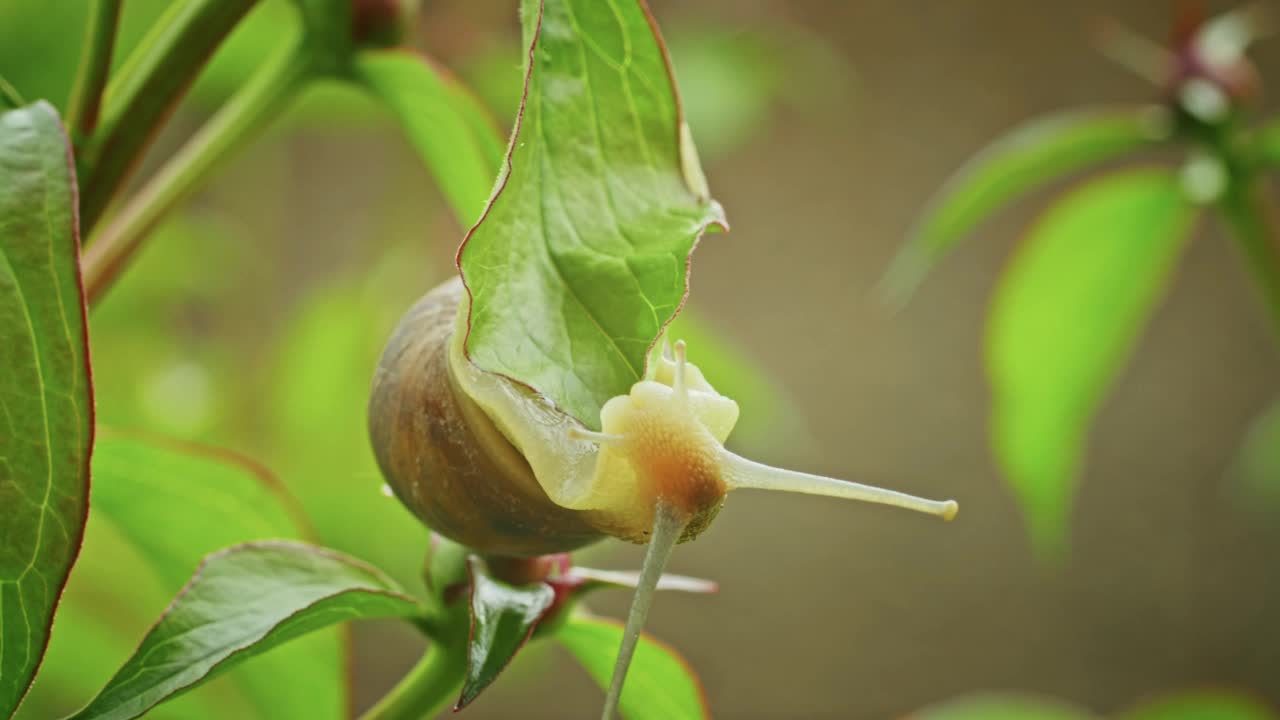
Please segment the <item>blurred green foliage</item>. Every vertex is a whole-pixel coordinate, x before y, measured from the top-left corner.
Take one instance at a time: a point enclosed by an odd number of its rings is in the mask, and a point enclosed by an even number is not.
[[[1198,212],[1185,198],[1176,174],[1165,169],[1137,169],[1097,179],[1063,195],[1032,227],[1003,275],[992,302],[987,333],[987,365],[992,388],[991,435],[996,454],[1021,503],[1037,550],[1054,557],[1065,551],[1067,527],[1088,424],[1167,285]]]
[[[1248,125],[1256,108],[1258,73],[1245,55],[1252,42],[1270,34],[1273,18],[1262,6],[1246,5],[1209,18],[1197,8],[1178,14],[1168,49],[1111,23],[1099,37],[1100,48],[1159,86],[1161,105],[1102,110],[1085,108],[1034,119],[998,137],[958,170],[936,194],[885,278],[884,287],[895,300],[905,300],[928,271],[951,247],[995,212],[1035,190],[1086,169],[1094,174],[1060,195],[1029,229],[1000,281],[988,318],[985,362],[992,389],[990,436],[993,452],[1024,513],[1033,545],[1042,556],[1060,558],[1068,545],[1069,519],[1084,460],[1087,431],[1106,394],[1171,279],[1178,257],[1199,216],[1216,212],[1239,249],[1275,331],[1280,333],[1280,231],[1268,169],[1273,160],[1277,121],[1271,117],[1255,128]],[[1136,162],[1156,148],[1166,151],[1159,166],[1101,173],[1113,161]]]
[[[81,557],[61,604],[58,628],[35,686],[19,717],[35,720],[62,715],[85,704],[137,647],[138,640],[185,584],[204,555],[247,540],[281,538],[304,539],[309,533],[299,510],[265,471],[229,454],[207,448],[106,431],[100,433],[94,457],[90,520]],[[153,718],[219,718],[230,712],[261,715],[280,705],[298,709],[299,717],[340,718],[347,701],[343,672],[344,637],[337,630],[315,634],[256,659],[248,668],[232,671],[222,680],[154,711]],[[282,686],[279,677],[291,678]]]
[[[420,294],[450,271],[452,248],[462,236],[454,223],[410,162],[386,168],[372,203],[349,215],[326,208],[326,219],[296,223],[299,208],[318,187],[342,190],[341,167],[313,187],[293,169],[298,148],[350,143],[400,146],[394,115],[377,106],[377,96],[333,81],[314,84],[231,172],[253,183],[217,183],[160,227],[130,271],[91,317],[99,419],[103,424],[243,450],[271,467],[299,500],[319,541],[382,566],[406,587],[419,588],[427,531],[385,493],[366,438],[364,410],[374,365],[399,315]],[[298,537],[297,526],[255,531],[231,520],[163,556],[156,544],[122,531],[102,498],[41,680],[23,714],[34,719],[71,710],[99,689],[194,568],[201,555],[242,535]],[[766,67],[771,51],[784,63],[809,63],[825,46],[780,40],[775,28],[760,27],[698,43],[698,31],[674,30],[674,53],[691,57],[684,88],[708,154],[725,153],[769,129],[771,107],[811,101],[781,82],[782,71]],[[44,98],[65,107],[79,58],[64,28],[79,36],[87,15],[87,4],[0,0],[0,73],[28,98]],[[296,37],[296,10],[290,0],[262,0],[203,71],[153,155],[161,157],[193,126],[230,96],[275,48]],[[748,408],[739,443],[785,443],[777,428],[797,428],[776,386],[737,349],[692,317],[681,321],[703,367],[716,369],[719,387]],[[265,689],[254,687],[253,672],[235,671],[152,712],[155,717],[201,718],[258,715]],[[272,652],[246,666],[269,682],[273,661],[329,664],[337,637],[323,632]],[[124,10],[113,66],[120,67],[169,1],[130,0]],[[344,705],[341,683],[322,692],[301,679],[281,704],[317,719]],[[515,41],[500,45],[511,61],[486,74],[481,96],[518,95],[521,78]],[[335,220],[357,225],[367,241],[351,248],[311,250],[304,234],[333,228]],[[423,143],[441,141],[433,127],[405,128],[447,196],[458,179],[447,156],[433,165]],[[184,479],[171,490],[237,481],[171,460],[153,467]],[[148,471],[117,481],[122,466],[102,470],[102,493],[160,480]],[[482,172],[453,202],[455,211],[489,192]],[[478,136],[486,164],[505,146],[505,132]],[[485,63],[482,47],[452,61],[466,69]],[[128,453],[108,440],[103,456],[128,463]],[[390,51],[366,56],[385,65],[412,54]],[[223,516],[213,512],[191,523],[198,529]],[[476,105],[473,129],[489,121]],[[181,502],[169,493],[157,493],[154,502]],[[193,513],[208,499],[186,501]],[[407,81],[421,89],[423,74]]]
[[[703,691],[684,659],[672,649],[649,636],[642,635],[621,701],[620,709],[628,720],[695,720],[709,716]],[[623,634],[623,626],[616,621],[582,615],[571,617],[557,632],[556,638],[583,666],[601,688],[608,688],[613,666]]]

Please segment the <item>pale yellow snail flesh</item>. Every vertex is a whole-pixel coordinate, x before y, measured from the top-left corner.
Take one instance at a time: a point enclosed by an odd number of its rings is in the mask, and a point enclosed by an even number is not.
[[[647,377],[633,385],[629,393],[611,398],[601,410],[601,432],[590,431],[543,399],[531,399],[529,391],[498,375],[485,372],[466,360],[463,347],[467,314],[464,306],[458,313],[450,351],[450,362],[460,388],[475,401],[526,459],[549,499],[563,507],[590,512],[615,537],[649,544],[602,717],[614,717],[627,670],[652,599],[654,588],[676,542],[694,537],[708,525],[731,490],[751,488],[815,494],[890,505],[952,519],[959,508],[954,500],[934,501],[861,484],[767,466],[731,453],[723,445],[739,417],[738,403],[716,392],[696,366],[687,361],[684,342],[676,341],[672,358],[665,351],[651,356]]]

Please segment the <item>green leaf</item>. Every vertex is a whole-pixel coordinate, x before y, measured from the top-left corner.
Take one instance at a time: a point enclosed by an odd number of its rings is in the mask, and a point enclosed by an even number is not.
[[[468,650],[466,678],[456,708],[465,707],[493,682],[532,634],[539,621],[554,602],[556,593],[551,586],[541,581],[522,586],[512,586],[489,577],[484,571],[479,559],[473,556],[470,561],[472,587],[471,596],[471,629]]]
[[[1056,700],[1013,693],[980,693],[942,702],[911,714],[912,720],[1094,720],[1098,717],[1087,711]]]
[[[1030,230],[1000,281],[988,319],[986,356],[993,397],[991,432],[995,453],[1024,510],[1034,543],[1041,552],[1052,554],[1063,550],[1072,496],[1088,423],[1164,289],[1198,212],[1186,199],[1172,170],[1143,168],[1116,173],[1076,188],[1058,200]]]
[[[0,718],[9,718],[27,691],[44,654],[56,605],[81,544],[87,509],[90,455],[93,435],[93,410],[83,293],[80,282],[75,180],[67,139],[54,108],[43,102],[0,115],[0,509]]]
[[[446,69],[425,56],[408,50],[394,49],[362,52],[356,56],[355,69],[357,78],[396,116],[408,138],[442,189],[460,223],[469,228],[479,216],[492,191],[502,157],[502,142],[495,125],[477,99]]]
[[[399,313],[421,291],[419,283],[401,279],[400,270],[409,266],[411,279],[422,271],[421,257],[394,246],[383,250],[384,263],[358,277],[334,277],[303,299],[279,338],[270,378],[270,398],[267,417],[271,435],[264,435],[262,446],[316,527],[321,544],[364,558],[389,574],[407,588],[418,588],[421,581],[422,561],[428,547],[429,532],[400,502],[382,492],[383,483],[367,435],[368,382],[375,372],[381,348],[397,322]]]
[[[1280,400],[1273,402],[1253,423],[1246,436],[1236,461],[1235,474],[1238,478],[1244,495],[1247,499],[1262,501],[1272,509],[1280,509]]]
[[[621,712],[627,720],[676,720],[709,718],[710,714],[699,680],[687,662],[673,649],[647,635],[642,636],[629,670],[620,705]],[[616,621],[592,617],[574,616],[555,636],[575,657],[602,689],[608,688],[623,633],[623,625]]]
[[[151,565],[170,596],[184,584],[205,554],[246,541],[273,539],[307,539],[310,533],[300,508],[269,472],[234,454],[200,446],[108,433],[102,440],[94,457],[95,484],[92,496],[95,512],[112,522]],[[270,717],[274,708],[286,706],[309,718],[339,717],[346,704],[344,641],[337,631],[314,634],[255,660],[251,669],[233,672],[234,679],[264,717]],[[290,676],[289,687],[282,687],[275,677]]]
[[[589,427],[598,428],[600,407],[643,377],[647,350],[686,297],[688,256],[704,229],[725,223],[719,205],[710,200],[679,106],[664,49],[645,7],[636,0],[524,0],[524,19],[530,54],[524,101],[499,190],[459,251],[460,268],[472,298],[466,351],[478,366],[533,387]]]
[[[61,716],[77,708],[109,679],[113,670],[135,650],[137,642],[207,554],[227,546],[251,540],[278,538],[304,538],[307,533],[295,504],[267,471],[230,453],[216,449],[133,434],[100,430],[93,458],[92,516],[86,531],[84,549],[63,599],[58,626],[44,665],[24,710],[35,709],[32,719]],[[343,641],[338,631],[316,632],[229,672],[224,687],[202,689],[152,715],[177,718],[272,717],[280,707],[289,707],[301,717],[338,720],[346,702]],[[290,677],[291,683],[279,684],[278,677]],[[237,701],[244,708],[231,711]]]
[[[1035,190],[1068,175],[1132,153],[1146,145],[1166,138],[1171,125],[1160,108],[1146,107],[1077,110],[1035,119],[996,140],[959,168],[932,199],[884,278],[884,288],[893,301],[904,302],[938,261],[964,236],[995,211]]]
[[[1245,695],[1217,690],[1205,690],[1176,694],[1139,705],[1121,715],[1119,720],[1272,720],[1277,716],[1261,702]]]
[[[349,557],[322,548],[283,540],[239,545],[208,556],[141,644],[97,697],[72,717],[82,720],[97,718],[117,720],[138,717],[165,699],[196,686],[237,663],[317,629],[348,620],[416,616],[421,606],[380,572]]]

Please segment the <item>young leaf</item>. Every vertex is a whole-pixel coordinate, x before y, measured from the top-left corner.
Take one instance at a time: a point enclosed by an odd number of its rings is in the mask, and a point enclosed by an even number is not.
[[[1116,173],[1074,189],[1059,200],[1030,230],[1000,281],[989,313],[986,344],[987,367],[993,394],[991,433],[995,454],[1023,508],[1037,550],[1050,554],[1061,551],[1086,428],[1116,371],[1124,361],[1146,319],[1161,296],[1196,216],[1196,208],[1186,201],[1177,178],[1171,170],[1143,168]]]
[[[1118,720],[1273,720],[1277,716],[1261,701],[1242,694],[1223,691],[1204,690],[1180,693],[1144,703],[1123,713]]]
[[[496,127],[476,98],[446,69],[423,55],[403,49],[363,51],[356,56],[355,73],[362,84],[394,114],[411,142],[440,185],[459,222],[468,227],[478,218],[492,191],[502,157],[502,143]]]
[[[224,547],[251,540],[307,537],[307,530],[291,499],[267,471],[228,452],[185,443],[99,429],[93,459],[92,516],[87,526],[83,550],[60,606],[58,630],[53,636],[44,665],[23,710],[30,718],[60,717],[76,709],[109,679],[113,670],[136,649],[137,642],[206,555]],[[222,687],[205,687],[148,715],[160,718],[270,717],[283,705],[308,718],[337,720],[346,704],[343,639],[336,629],[311,634],[230,671]],[[291,683],[279,684],[278,677],[290,677]],[[239,700],[244,707],[229,710]]]
[[[710,718],[710,714],[700,682],[687,662],[673,649],[647,635],[643,635],[632,662],[621,700],[621,712],[629,720],[677,720]],[[571,618],[557,633],[556,637],[602,688],[608,688],[623,633],[622,624],[612,620],[579,616]]]
[[[455,709],[461,709],[471,702],[492,683],[532,634],[537,624],[554,601],[556,594],[551,586],[542,582],[521,586],[511,586],[488,577],[474,555],[470,561],[472,586],[471,599],[471,628],[469,641],[466,679]]]
[[[254,540],[281,539],[309,539],[311,533],[299,507],[270,472],[230,453],[206,447],[108,431],[97,443],[93,465],[95,481],[91,497],[96,518],[110,522],[146,562],[166,593],[151,599],[154,616],[191,575],[203,557],[225,547]],[[233,680],[264,718],[272,716],[274,708],[286,706],[309,718],[338,718],[346,704],[344,643],[338,631],[317,632],[257,659],[249,669],[232,671]],[[111,594],[111,589],[98,587],[89,594],[100,602]],[[116,662],[128,655],[135,645],[131,644],[109,661]],[[285,687],[278,682],[278,677],[292,678]],[[99,617],[96,622],[113,622],[111,617]],[[92,545],[85,551],[94,557]]]
[[[1019,693],[980,693],[942,702],[911,714],[912,720],[1099,720],[1097,716],[1087,711],[1056,700],[1031,696]]]
[[[380,572],[349,557],[325,549],[299,543],[276,541],[242,544],[209,556],[128,660],[95,699],[72,717],[78,720],[93,718],[120,720],[138,717],[165,699],[203,683],[237,663],[317,629],[347,620],[417,616],[421,606]]]
[[[1170,122],[1160,108],[1138,107],[1133,108],[1077,110],[1038,118],[1015,129],[990,144],[958,170],[935,195],[884,278],[884,288],[893,301],[904,302],[932,268],[958,240],[994,212],[1030,192],[1070,174],[1131,153],[1168,135]]]
[[[459,251],[459,266],[471,297],[466,353],[478,366],[533,387],[589,427],[599,429],[599,410],[609,398],[626,392],[643,375],[647,350],[686,297],[688,256],[706,228],[725,224],[721,209],[709,196],[682,116],[666,53],[645,4],[637,0],[524,0],[524,23],[529,52],[524,97],[500,187]]]
[[[0,466],[0,718],[8,718],[24,696],[44,655],[57,602],[80,547],[87,510],[90,457],[93,439],[93,410],[83,294],[80,282],[76,187],[67,140],[55,110],[43,102],[0,114]]]

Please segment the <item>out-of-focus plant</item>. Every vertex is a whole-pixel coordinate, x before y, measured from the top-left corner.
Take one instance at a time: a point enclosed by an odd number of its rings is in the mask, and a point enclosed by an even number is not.
[[[1266,8],[1257,4],[1206,20],[1193,13],[1180,18],[1171,48],[1162,48],[1113,24],[1104,25],[1100,42],[1106,52],[1161,87],[1160,103],[1127,107],[1084,107],[1034,120],[994,141],[957,172],[937,194],[885,278],[885,289],[894,300],[904,301],[934,264],[994,212],[1049,184],[1086,171],[1092,174],[1054,198],[1026,233],[1001,278],[989,312],[985,348],[992,398],[989,438],[1001,468],[1022,507],[1036,551],[1046,557],[1060,557],[1066,548],[1072,502],[1080,471],[1089,424],[1109,386],[1171,282],[1179,259],[1201,216],[1216,215],[1235,240],[1276,333],[1280,335],[1280,226],[1268,173],[1280,166],[1280,119],[1255,122],[1252,114],[1260,80],[1244,51],[1275,22]]]
[[[95,0],[84,7],[5,4],[0,30],[58,37],[49,63],[26,63],[19,42],[0,42],[0,74],[22,59],[14,84],[0,79],[0,461],[0,716],[87,718],[342,717],[349,707],[342,622],[374,618],[406,620],[432,643],[422,660],[364,718],[417,718],[474,701],[531,638],[556,638],[609,691],[605,712],[635,718],[704,717],[709,714],[696,677],[675,651],[639,633],[652,590],[713,591],[709,582],[660,574],[672,544],[705,528],[730,487],[763,487],[874,500],[950,517],[956,506],[768,467],[739,458],[720,446],[736,418],[737,405],[713,392],[678,344],[671,360],[649,352],[685,300],[687,256],[703,229],[724,219],[707,193],[656,24],[644,2],[527,1],[522,4],[528,57],[519,124],[507,149],[486,110],[441,64],[403,46],[416,3],[408,0],[188,0],[166,3]],[[88,317],[153,238],[197,244],[218,233],[218,222],[160,224],[307,91],[317,86],[355,88],[396,120],[462,225],[475,227],[470,247],[538,253],[604,219],[601,205],[562,198],[606,192],[613,227],[592,227],[587,251],[558,256],[555,277],[535,277],[547,266],[472,262],[469,278],[515,292],[477,328],[502,326],[512,313],[541,314],[549,342],[565,342],[565,362],[529,366],[513,336],[471,346],[515,367],[513,378],[549,388],[532,408],[564,406],[571,439],[615,442],[597,429],[606,396],[626,401],[666,441],[620,445],[608,468],[620,478],[666,478],[670,483],[617,485],[637,497],[585,515],[611,535],[620,517],[654,531],[642,573],[605,572],[574,566],[566,553],[517,558],[436,538],[378,490],[360,416],[366,384],[349,380],[371,365],[383,305],[368,298],[365,277],[328,290],[298,315],[280,347],[293,365],[261,371],[272,379],[270,428],[239,428],[223,387],[255,378],[224,378],[226,348],[204,349],[199,295],[174,308],[164,302],[188,276],[238,272],[214,256],[163,257],[148,273],[161,277],[91,323],[118,338],[117,363],[97,363],[99,390],[90,375]],[[103,399],[110,415],[174,435],[225,438],[240,432],[270,436],[300,501],[254,462],[202,445],[103,428],[93,409]],[[164,159],[150,149],[188,93],[219,109]],[[605,588],[640,588],[626,626],[595,617],[580,603],[585,594]],[[759,376],[708,342],[709,363],[748,396],[766,397]],[[671,393],[673,415],[654,418],[626,392],[634,380],[639,393]],[[592,292],[593,302],[575,315],[539,292]],[[164,344],[125,330],[139,319],[173,327]],[[87,11],[76,65],[67,36],[77,11]],[[46,100],[69,83],[72,91],[61,112]],[[507,532],[500,505],[479,520]],[[135,387],[121,379],[133,371],[153,380]],[[314,422],[344,412],[355,424]],[[698,502],[695,526],[679,499]],[[545,179],[551,161],[568,181]],[[560,214],[548,220],[542,207],[555,200]],[[585,378],[588,393],[562,392]],[[596,323],[556,324],[583,314]],[[613,362],[625,344],[628,369]],[[396,486],[406,506],[420,499]],[[740,124],[723,141],[740,142]],[[357,557],[374,556],[389,573]]]
[[[1007,693],[982,693],[950,700],[918,711],[911,716],[912,720],[1102,720],[1107,717],[1113,720],[1273,720],[1276,716],[1264,703],[1247,695],[1221,690],[1197,690],[1174,693],[1143,701],[1120,711],[1101,715],[1072,704],[1036,696]]]

